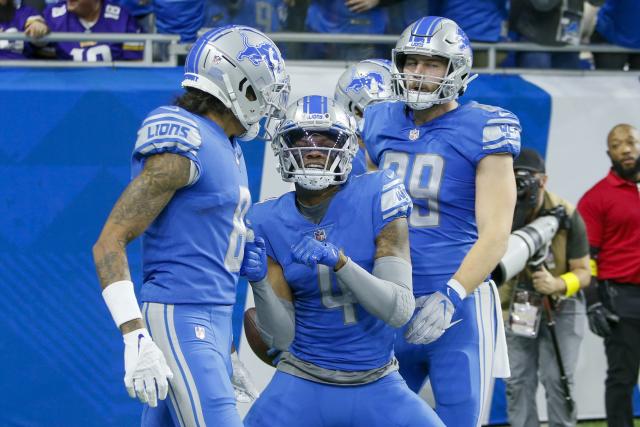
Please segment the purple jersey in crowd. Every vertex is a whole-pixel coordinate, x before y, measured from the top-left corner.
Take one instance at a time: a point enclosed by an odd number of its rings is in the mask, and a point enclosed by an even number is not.
[[[99,18],[93,25],[81,21],[78,16],[67,11],[66,2],[61,2],[46,8],[44,12],[44,17],[52,32],[114,33],[136,33],[140,32],[135,20],[126,9],[112,3],[103,1],[102,8]],[[81,42],[62,42],[54,44],[57,59],[69,59],[88,62],[122,60],[137,60],[142,59],[142,44],[130,42],[123,43],[79,41]]]
[[[30,20],[40,16],[40,14],[34,9],[28,6],[24,6],[17,9],[12,19],[8,22],[0,22],[0,32],[14,33],[17,32],[24,32],[27,22]],[[17,60],[24,59],[30,55],[31,51],[31,46],[28,42],[22,41],[16,41],[0,40],[0,60]]]

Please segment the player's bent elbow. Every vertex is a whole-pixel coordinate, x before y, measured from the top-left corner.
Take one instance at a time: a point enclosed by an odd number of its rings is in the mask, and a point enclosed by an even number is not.
[[[396,295],[396,302],[393,311],[391,315],[386,323],[395,328],[399,328],[405,325],[411,318],[415,309],[415,299],[411,290],[410,289],[402,288]]]
[[[287,351],[292,343],[294,336],[293,332],[287,331],[283,333],[275,334],[273,338],[273,347],[278,350],[283,351]]]

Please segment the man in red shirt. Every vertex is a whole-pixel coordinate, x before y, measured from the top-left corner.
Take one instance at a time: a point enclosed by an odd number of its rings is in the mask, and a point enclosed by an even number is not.
[[[593,259],[597,260],[597,268],[593,269],[599,283],[597,291],[587,295],[589,323],[591,330],[604,338],[608,364],[605,398],[608,427],[633,427],[632,395],[640,369],[640,132],[633,126],[621,123],[611,130],[607,137],[608,153],[612,163],[612,168],[608,175],[584,194],[577,207],[586,224]]]

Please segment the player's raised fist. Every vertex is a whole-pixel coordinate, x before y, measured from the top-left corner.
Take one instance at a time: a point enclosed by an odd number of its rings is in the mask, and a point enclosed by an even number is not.
[[[266,276],[267,272],[266,245],[264,239],[261,237],[256,237],[253,242],[247,242],[245,245],[243,262],[240,271],[240,275],[244,276],[251,282],[257,282],[261,280]]]
[[[329,242],[321,242],[306,235],[302,240],[292,247],[292,258],[294,262],[307,265],[310,267],[314,267],[318,264],[322,264],[334,268],[338,263],[340,256],[338,248]]]

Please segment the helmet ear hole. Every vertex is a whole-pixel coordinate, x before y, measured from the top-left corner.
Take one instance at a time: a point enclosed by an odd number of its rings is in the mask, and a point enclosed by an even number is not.
[[[252,86],[248,86],[245,95],[249,101],[255,101],[257,100],[257,96]]]
[[[245,77],[239,82],[238,87],[239,92],[244,94],[247,99],[252,102],[257,100],[257,96],[252,86],[250,85],[247,86],[245,90],[244,86],[248,81],[249,80]]]

